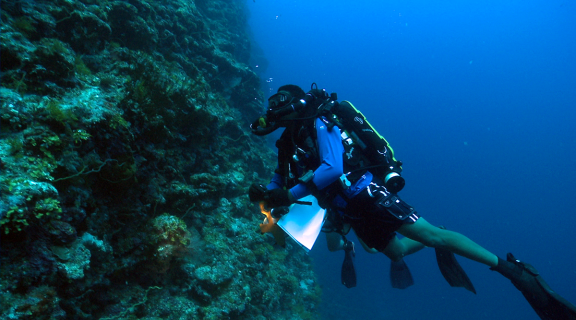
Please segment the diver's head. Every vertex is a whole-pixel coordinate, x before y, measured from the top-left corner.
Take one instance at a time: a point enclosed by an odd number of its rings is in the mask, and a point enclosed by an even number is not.
[[[285,127],[289,121],[299,116],[305,108],[306,102],[303,100],[306,94],[299,86],[289,84],[280,87],[277,92],[268,99],[268,107],[265,114],[251,124],[251,132],[260,136],[269,134],[270,133],[281,127]]]
[[[300,100],[304,98],[305,92],[298,86],[289,84],[280,87],[277,92],[268,99],[268,108],[266,114],[268,121],[281,121],[299,114],[302,110],[301,102]]]

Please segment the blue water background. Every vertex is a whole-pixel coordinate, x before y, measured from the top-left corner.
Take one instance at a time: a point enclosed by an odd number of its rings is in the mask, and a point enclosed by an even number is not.
[[[251,27],[270,64],[261,76],[268,80],[265,87],[269,95],[286,83],[298,84],[307,90],[312,82],[355,104],[394,148],[397,158],[404,162],[404,176],[408,182],[400,195],[429,221],[459,231],[502,257],[509,251],[537,267],[551,286],[570,301],[576,303],[576,90],[576,3],[572,1],[355,1],[248,0]],[[340,284],[340,268],[344,252],[329,253],[322,235],[311,252],[324,294],[319,314],[325,319],[539,319],[519,292],[504,278],[483,265],[462,258],[458,258],[476,287],[477,296],[461,288],[450,288],[437,269],[433,249],[427,249],[406,258],[417,284],[405,290],[391,289],[388,278],[389,262],[382,254],[371,255],[358,248],[356,262],[358,286],[349,290]]]

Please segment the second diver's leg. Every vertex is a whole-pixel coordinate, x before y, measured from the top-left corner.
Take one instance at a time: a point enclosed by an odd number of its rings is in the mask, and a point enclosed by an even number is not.
[[[395,236],[390,241],[384,250],[383,253],[389,258],[393,261],[400,261],[404,256],[409,255],[422,249],[426,246],[420,242],[413,240],[409,238],[405,237],[401,239]]]
[[[329,232],[325,233],[326,237],[328,250],[332,252],[342,250],[344,250],[345,240],[344,242],[344,237],[340,234],[336,232]]]
[[[405,237],[400,240],[397,236],[393,236],[382,252],[393,261],[400,261],[404,256],[409,255],[418,251],[426,247],[421,243]],[[373,254],[380,252],[378,250],[369,246],[363,241],[361,237],[357,236],[358,240],[366,252]],[[330,250],[330,244],[329,247]]]
[[[434,247],[443,248],[462,256],[489,266],[494,268],[498,263],[498,257],[460,233],[435,227],[422,218],[419,218],[415,223],[402,225],[398,230],[399,233],[411,239],[430,247]]]
[[[399,261],[405,256],[416,252],[424,248],[424,244],[405,237],[401,239],[393,237],[383,252],[389,258],[394,261]],[[346,249],[345,248],[345,238],[340,234],[336,232],[329,232],[325,233],[328,250],[332,252]],[[362,239],[358,237],[360,243],[367,253],[378,253],[378,250],[369,247]]]

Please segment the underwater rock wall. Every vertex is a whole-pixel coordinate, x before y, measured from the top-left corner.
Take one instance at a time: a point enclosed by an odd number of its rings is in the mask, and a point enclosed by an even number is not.
[[[248,122],[259,114],[264,98],[258,77],[248,65],[251,49],[246,23],[247,14],[244,0],[161,1],[139,0],[119,1],[96,0],[2,1],[0,53],[1,88],[0,93],[0,319],[314,319],[320,290],[315,281],[309,257],[293,244],[283,248],[274,247],[274,240],[255,231],[262,217],[246,196],[247,187],[255,180],[265,180],[274,169],[275,157],[264,141],[247,133]]]

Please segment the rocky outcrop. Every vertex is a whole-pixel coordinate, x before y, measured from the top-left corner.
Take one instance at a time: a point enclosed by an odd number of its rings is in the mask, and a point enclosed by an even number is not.
[[[53,1],[4,1],[0,37],[1,77],[0,100],[1,127],[0,140],[0,317],[7,319],[115,319],[119,318],[208,319],[283,319],[312,318],[319,294],[308,258],[298,247],[276,248],[272,239],[253,231],[261,218],[245,194],[250,182],[267,177],[274,168],[274,156],[262,140],[247,133],[248,122],[256,117],[264,101],[259,78],[248,65],[251,50],[246,25],[244,1],[57,0]]]

